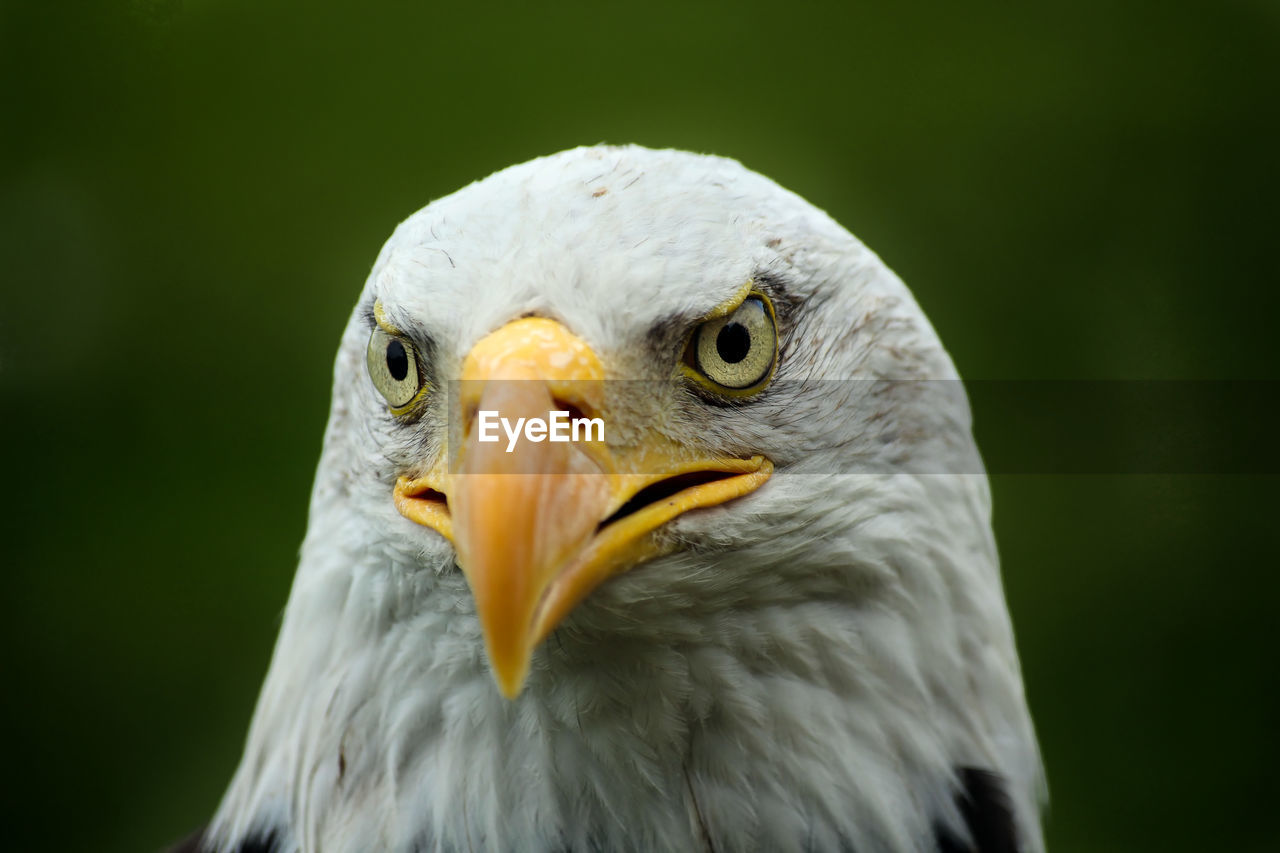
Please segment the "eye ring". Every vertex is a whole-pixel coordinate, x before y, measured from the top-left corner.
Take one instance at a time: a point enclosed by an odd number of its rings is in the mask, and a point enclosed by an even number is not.
[[[767,295],[753,290],[736,308],[704,321],[692,333],[685,349],[683,369],[687,375],[719,394],[732,397],[744,397],[756,394],[768,384],[776,368],[778,353],[778,337],[774,309]]]
[[[387,402],[394,414],[402,414],[410,410],[420,397],[426,386],[422,379],[417,351],[411,342],[378,326],[371,334],[367,349],[367,369],[374,387]]]

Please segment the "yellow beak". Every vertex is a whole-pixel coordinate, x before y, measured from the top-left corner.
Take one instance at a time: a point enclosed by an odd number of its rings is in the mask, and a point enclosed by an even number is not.
[[[755,490],[771,476],[772,464],[760,455],[746,459],[702,456],[653,432],[631,447],[620,447],[588,438],[609,437],[615,428],[604,405],[604,368],[592,350],[557,321],[527,317],[510,323],[481,340],[464,361],[458,409],[463,415],[461,448],[453,471],[442,457],[424,477],[400,477],[394,488],[395,505],[405,517],[436,530],[451,541],[475,599],[495,680],[506,697],[516,698],[526,680],[533,651],[579,602],[607,578],[664,552],[655,530],[690,509],[716,505]],[[576,418],[600,418],[603,430],[582,429],[574,441],[538,440],[538,429],[525,429],[513,438],[509,428],[521,418],[554,422],[553,412],[569,412]]]

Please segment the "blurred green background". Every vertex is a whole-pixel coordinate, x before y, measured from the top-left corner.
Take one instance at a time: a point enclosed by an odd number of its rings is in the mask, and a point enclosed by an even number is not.
[[[992,378],[1280,378],[1276,330],[1280,5],[1274,2],[1133,3],[1063,0],[1022,8],[998,3],[353,3],[345,7],[228,0],[75,3],[0,2],[0,443],[4,456],[5,697],[8,849],[150,850],[207,820],[234,768],[288,591],[327,408],[333,350],[367,270],[395,223],[427,202],[506,165],[582,143],[634,142],[732,155],[827,209],[886,259],[913,288],[967,377]],[[1280,584],[1274,476],[1174,476],[996,476],[993,484],[1007,590],[1052,790],[1046,834],[1054,851],[1277,849],[1277,669],[1273,628]],[[977,413],[984,442],[1017,431]]]

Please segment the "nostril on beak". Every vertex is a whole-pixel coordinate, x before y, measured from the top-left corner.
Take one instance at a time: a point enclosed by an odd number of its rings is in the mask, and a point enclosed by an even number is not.
[[[554,402],[557,411],[567,411],[569,420],[571,421],[582,419],[586,417],[583,411],[579,406],[572,403],[566,402],[557,398]]]

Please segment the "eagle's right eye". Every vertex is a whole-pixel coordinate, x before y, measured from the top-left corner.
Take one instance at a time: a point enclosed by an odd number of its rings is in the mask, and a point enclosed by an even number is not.
[[[416,353],[412,343],[381,328],[375,328],[370,338],[367,353],[367,364],[370,377],[375,387],[396,414],[402,414],[415,402],[423,386]]]
[[[725,315],[707,320],[698,327],[686,348],[685,363],[688,374],[721,395],[740,397],[756,393],[768,383],[776,365],[778,350],[777,328],[772,305],[763,293],[753,292],[737,307]]]

